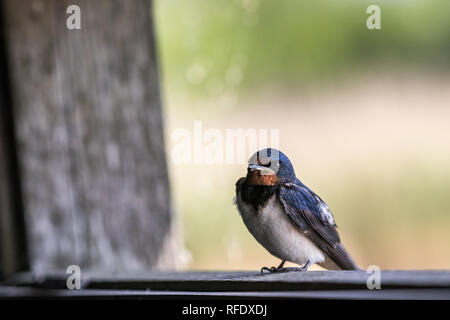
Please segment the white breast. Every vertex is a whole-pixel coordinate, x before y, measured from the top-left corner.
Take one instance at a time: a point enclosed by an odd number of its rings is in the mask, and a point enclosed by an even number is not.
[[[252,206],[244,203],[238,194],[236,201],[240,214],[247,228],[257,241],[273,255],[280,259],[290,261],[298,264],[303,265],[309,260],[312,263],[320,263],[325,260],[325,256],[322,251],[318,248],[307,238],[303,234],[291,221],[285,212],[281,204],[275,195],[270,198],[264,208],[257,213]]]

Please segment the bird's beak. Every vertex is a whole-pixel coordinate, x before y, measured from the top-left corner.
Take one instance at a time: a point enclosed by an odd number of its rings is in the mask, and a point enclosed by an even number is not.
[[[272,175],[276,173],[271,169],[270,168],[255,164],[250,164],[248,167],[249,170],[252,171],[258,170],[259,171],[261,175]]]
[[[255,164],[251,164],[247,167],[252,171],[257,170],[263,170],[265,167]]]

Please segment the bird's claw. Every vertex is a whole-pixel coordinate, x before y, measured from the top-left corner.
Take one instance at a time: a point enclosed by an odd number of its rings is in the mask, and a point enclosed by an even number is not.
[[[303,267],[299,268],[294,267],[278,268],[274,267],[268,268],[269,267],[264,267],[262,268],[261,269],[261,274],[264,274],[264,271],[268,271],[270,273],[275,273],[294,272],[298,272],[307,271],[307,269]]]
[[[262,267],[261,270],[261,274],[264,274],[264,271],[268,271],[270,273],[274,273],[279,271],[279,268],[275,267],[269,267],[271,268],[266,267]]]
[[[295,271],[298,272],[307,271],[311,264],[309,260],[303,267],[282,267],[284,263],[284,262],[278,267],[272,267],[270,268],[266,267],[262,267],[261,270],[261,274],[264,274],[264,271],[268,271],[270,273],[278,273]]]
[[[280,272],[289,272],[293,271],[298,272],[307,271],[307,268],[301,267],[285,267],[287,268],[282,268],[277,271]]]

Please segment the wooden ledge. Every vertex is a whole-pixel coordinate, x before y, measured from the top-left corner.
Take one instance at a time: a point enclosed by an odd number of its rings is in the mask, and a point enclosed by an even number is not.
[[[367,285],[367,280],[370,275],[364,271],[317,271],[264,274],[254,271],[220,272],[211,271],[199,272],[151,272],[143,274],[93,274],[82,275],[82,290],[68,290],[66,286],[67,275],[63,273],[53,273],[45,275],[20,274],[11,279],[0,286],[0,298],[37,297],[83,298],[94,297],[102,298],[125,297],[156,298],[160,297],[175,298],[201,297],[214,298],[300,298],[349,299],[450,299],[450,271],[404,271],[389,270],[381,272],[381,290],[368,290]]]

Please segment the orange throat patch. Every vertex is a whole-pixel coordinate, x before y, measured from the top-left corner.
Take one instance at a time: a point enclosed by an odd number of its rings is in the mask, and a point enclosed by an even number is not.
[[[248,172],[247,179],[246,179],[248,184],[251,185],[275,186],[277,184],[278,180],[276,174],[266,175],[261,175],[259,171],[257,170],[256,170],[249,173]]]

